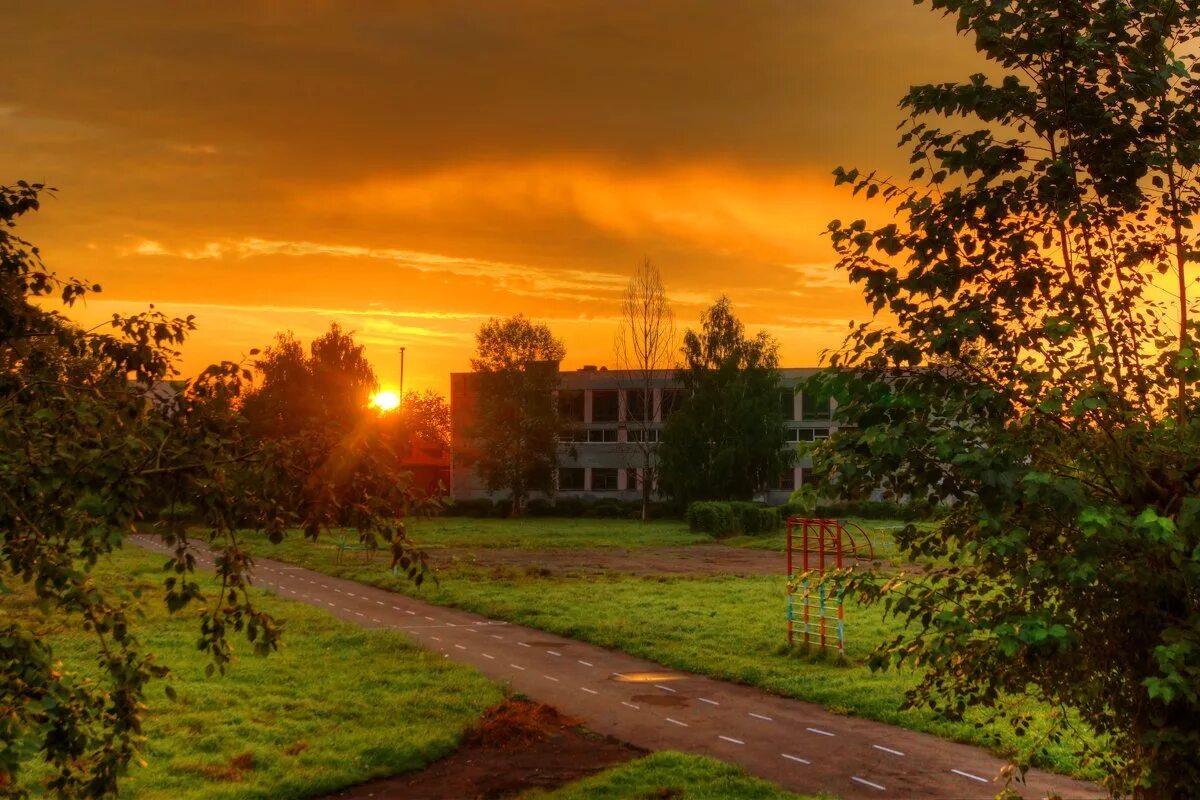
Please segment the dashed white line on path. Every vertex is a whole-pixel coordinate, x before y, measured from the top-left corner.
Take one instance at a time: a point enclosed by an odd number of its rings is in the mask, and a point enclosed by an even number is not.
[[[425,619],[429,621],[435,621],[435,619],[434,618],[429,616],[425,616]]]
[[[708,704],[718,706],[721,704],[719,702],[706,698],[700,697],[699,700]]]
[[[809,727],[805,729],[812,733],[832,737],[836,735],[830,732],[819,729]]]
[[[467,649],[465,646],[458,644],[453,645],[458,649],[466,651]]]
[[[672,718],[668,717],[667,716],[666,721],[684,727],[688,727],[688,724]]]
[[[523,642],[518,642],[518,645],[527,648],[532,646],[527,643]]]
[[[762,720],[767,721],[773,721],[773,718],[771,717],[753,712],[749,712],[749,716]]]
[[[495,657],[489,654],[485,653],[481,653],[482,656],[490,660],[495,660]]]
[[[780,753],[781,757],[792,761],[806,765],[810,765],[812,763],[807,760],[794,755],[789,754],[785,753]]]
[[[364,617],[365,615],[361,612],[356,612],[358,611],[354,612],[357,616]]]
[[[655,688],[659,688],[660,689],[672,693],[676,693],[675,689],[665,686],[657,684],[654,684]]]
[[[384,601],[376,600],[375,603],[381,606],[385,605]]]
[[[516,669],[521,671],[525,671],[526,667],[521,666],[514,664],[510,664],[509,666]]]
[[[390,607],[393,609],[391,610],[394,610],[399,611],[404,610],[399,607],[394,605]],[[408,613],[412,613],[414,612],[410,612]]]
[[[437,641],[439,642],[443,640],[439,637],[433,636],[430,637],[435,641]]]
[[[983,783],[988,783],[989,781],[985,778],[952,768],[950,771],[955,774]]]
[[[598,693],[597,691],[586,687],[580,687],[582,691],[586,692],[590,694],[597,695]]]
[[[872,747],[881,751],[894,755],[899,756],[904,756],[905,754],[903,752],[879,745],[872,745]]]
[[[881,785],[864,779],[857,776],[851,776],[851,780],[858,783],[880,791],[886,791],[886,787]]]
[[[547,675],[543,675],[544,678],[551,681],[555,682],[559,682],[559,679],[552,676]]]
[[[719,739],[735,744],[739,745],[743,745],[746,743],[742,740],[741,740],[723,735],[717,735]]]
[[[546,653],[557,657],[561,657],[562,653],[556,651],[550,650],[545,650]]]
[[[581,660],[577,660],[578,663],[585,666],[590,667],[595,666],[591,663],[587,661]]]
[[[621,701],[621,704],[635,710],[640,710],[640,707],[634,704],[625,701]]]
[[[504,638],[503,637],[493,634],[490,637],[498,640],[502,640]]]

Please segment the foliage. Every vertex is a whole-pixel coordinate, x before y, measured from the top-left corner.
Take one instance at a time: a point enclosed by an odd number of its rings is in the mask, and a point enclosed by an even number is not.
[[[834,519],[843,519],[852,517],[874,520],[920,521],[933,519],[948,512],[950,509],[932,508],[926,503],[895,503],[886,501],[866,500],[835,502],[799,502],[791,498],[789,502],[777,507],[781,519],[786,519],[792,516]]]
[[[169,384],[177,349],[194,326],[193,318],[170,319],[154,309],[128,318],[115,314],[104,330],[82,330],[45,306],[53,294],[69,305],[100,287],[54,275],[43,266],[37,250],[11,232],[18,217],[37,208],[43,186],[21,184],[0,190],[0,519],[0,597],[15,587],[33,592],[42,607],[91,637],[96,668],[88,675],[59,665],[53,642],[40,636],[23,620],[4,615],[0,633],[0,786],[13,786],[26,762],[39,758],[49,771],[47,786],[55,795],[98,797],[114,793],[125,767],[140,751],[146,685],[168,671],[138,640],[131,596],[98,588],[89,575],[99,559],[117,548],[137,523],[157,517],[158,510],[191,506],[201,524],[206,543],[217,548],[218,591],[207,595],[194,576],[193,544],[182,520],[171,513],[161,525],[165,541],[174,547],[162,593],[169,611],[197,607],[198,649],[210,659],[209,671],[223,670],[232,657],[231,635],[244,635],[256,653],[265,654],[277,648],[280,627],[247,588],[251,562],[238,533],[239,526],[261,529],[277,540],[289,525],[313,535],[332,522],[350,520],[368,535],[385,540],[395,558],[415,571],[420,562],[403,533],[403,487],[378,491],[393,473],[375,472],[379,459],[360,460],[346,445],[311,436],[298,447],[248,436],[235,410],[250,373],[236,363],[215,364],[187,383]]]
[[[685,515],[690,530],[707,532],[717,536],[725,536],[737,534],[756,534],[773,532],[779,529],[780,523],[779,513],[776,509],[745,501],[696,501],[688,505]]]
[[[641,519],[649,520],[657,469],[657,445],[649,432],[657,428],[653,397],[662,370],[666,369],[675,343],[674,318],[659,271],[647,257],[631,276],[621,303],[622,319],[616,341],[615,349],[618,368],[628,375],[631,390],[642,397],[641,414],[626,412],[627,427],[642,432],[631,445],[637,452],[640,469]]]
[[[1200,207],[1200,68],[1196,48],[1200,6],[1177,2],[932,0],[931,7],[953,16],[989,63],[988,71],[963,82],[913,87],[903,102],[910,115],[901,140],[916,167],[909,186],[839,167],[837,181],[893,205],[896,220],[881,227],[833,222],[829,229],[842,266],[865,293],[877,319],[857,327],[831,363],[838,371],[826,378],[845,416],[858,425],[825,443],[816,466],[844,495],[878,489],[933,504],[953,501],[939,530],[908,526],[897,542],[940,565],[920,576],[854,579],[863,593],[913,625],[877,652],[875,665],[919,663],[929,668],[909,699],[955,717],[1029,686],[1048,704],[1072,710],[1108,740],[1093,756],[1109,773],[1111,789],[1147,797],[1185,797],[1200,780],[1200,424],[1196,417],[1196,332],[1189,274],[1199,243],[1191,221]],[[1026,715],[1013,713],[1016,730],[1026,728]]]
[[[378,387],[376,377],[365,357],[362,346],[355,343],[352,332],[344,332],[335,321],[328,332],[311,343],[309,355],[305,355],[302,345],[291,332],[277,334],[275,345],[269,346],[255,364],[261,382],[246,392],[242,402],[242,411],[253,433],[263,438],[279,437],[316,429],[346,429],[363,424],[367,417],[370,394]]]
[[[716,536],[731,535],[735,529],[735,522],[732,510],[729,503],[718,501],[696,501],[689,504],[685,513],[685,519],[688,524],[689,530],[707,532]]]
[[[392,414],[403,431],[409,436],[436,443],[447,449],[450,447],[451,420],[450,408],[445,396],[431,389],[420,391],[409,391],[405,393],[397,413]]]
[[[728,297],[722,297],[702,315],[700,332],[689,329],[684,336],[682,351],[684,362],[677,374],[683,393],[682,405],[667,418],[659,448],[660,489],[682,507],[697,499],[748,499],[775,481],[795,457],[786,447],[783,417],[780,406],[780,377],[778,371],[778,345],[765,331],[747,339],[743,323],[735,317]]]
[[[477,354],[471,361],[478,387],[478,413],[474,428],[470,431],[471,451],[459,454],[463,462],[473,464],[489,491],[507,491],[511,498],[511,515],[520,516],[531,491],[553,493],[558,461],[559,421],[553,394],[558,385],[558,364],[565,355],[565,347],[546,327],[518,315],[505,320],[491,319],[482,325],[476,336]]]

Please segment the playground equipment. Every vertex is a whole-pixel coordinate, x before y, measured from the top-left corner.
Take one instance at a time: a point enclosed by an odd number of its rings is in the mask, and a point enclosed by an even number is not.
[[[842,587],[836,585],[831,597],[827,585],[819,579],[828,570],[852,569],[862,563],[874,561],[874,549],[869,537],[861,527],[845,520],[792,517],[786,523],[788,588],[787,597],[787,637],[789,644],[794,643],[795,610],[797,592],[802,613],[804,642],[815,642],[821,647],[831,646],[829,628],[835,622],[837,650],[843,655],[845,651],[845,629]],[[791,580],[795,573],[796,555],[800,556],[802,578],[798,586]],[[813,573],[817,574],[815,599],[809,577]]]

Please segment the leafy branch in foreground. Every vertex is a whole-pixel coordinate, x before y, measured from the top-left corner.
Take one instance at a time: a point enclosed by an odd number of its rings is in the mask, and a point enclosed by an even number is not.
[[[1024,729],[1023,712],[1006,710],[1002,698],[1029,694],[1064,712],[1056,735],[1068,736],[1068,720],[1078,718],[1102,738],[1104,751],[1090,754],[1107,770],[1112,791],[1143,797],[1186,797],[1200,779],[1200,460],[1200,427],[1196,420],[1196,329],[1190,272],[1199,248],[1192,221],[1200,207],[1200,64],[1195,57],[1200,8],[1195,2],[931,0],[930,6],[954,17],[990,66],[965,82],[913,87],[902,103],[909,113],[900,144],[911,151],[911,184],[839,168],[836,181],[891,205],[896,220],[881,227],[835,222],[828,228],[842,268],[864,291],[876,318],[855,328],[822,379],[837,396],[840,413],[857,424],[820,448],[817,468],[846,493],[883,489],[898,497],[948,504],[949,515],[937,531],[907,527],[897,543],[937,566],[923,574],[887,579],[857,575],[853,586],[911,624],[907,632],[879,649],[874,665],[914,664],[924,671],[909,700],[959,717],[969,708],[993,709]]]
[[[324,430],[268,442],[249,433],[237,409],[251,374],[241,365],[227,362],[207,368],[196,379],[166,388],[178,350],[195,321],[168,317],[153,309],[131,317],[114,316],[104,330],[85,331],[43,305],[54,295],[69,305],[100,287],[56,276],[44,268],[37,250],[12,232],[19,216],[37,209],[42,185],[0,186],[0,609],[20,587],[54,624],[89,633],[94,644],[95,666],[60,663],[51,644],[23,615],[6,615],[0,623],[0,795],[23,795],[22,769],[36,759],[48,765],[45,788],[57,796],[101,797],[115,794],[126,766],[139,755],[147,684],[169,672],[135,637],[138,598],[101,591],[89,577],[90,570],[141,524],[153,521],[162,510],[188,506],[203,544],[196,543],[182,519],[168,516],[161,533],[175,550],[166,565],[165,602],[173,612],[195,603],[201,609],[198,647],[211,656],[210,670],[223,670],[234,658],[233,634],[244,636],[255,653],[266,654],[278,647],[281,623],[257,607],[250,591],[252,559],[237,537],[239,528],[265,529],[277,540],[292,525],[315,537],[323,528],[348,523],[392,550],[394,560],[418,578],[424,563],[405,535],[402,516],[424,503],[409,490],[398,461],[385,444],[371,445]],[[196,546],[214,547],[219,594],[204,596],[194,575]]]

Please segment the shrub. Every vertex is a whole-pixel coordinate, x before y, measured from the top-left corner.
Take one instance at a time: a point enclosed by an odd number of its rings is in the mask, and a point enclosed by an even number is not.
[[[698,532],[707,532],[717,536],[730,535],[735,532],[735,519],[729,503],[714,501],[696,501],[688,505],[685,517],[690,530]]]
[[[742,501],[732,501],[728,503],[734,519],[734,530],[744,534],[753,534],[773,532],[778,529],[780,522],[779,514],[776,510],[758,503]]]

